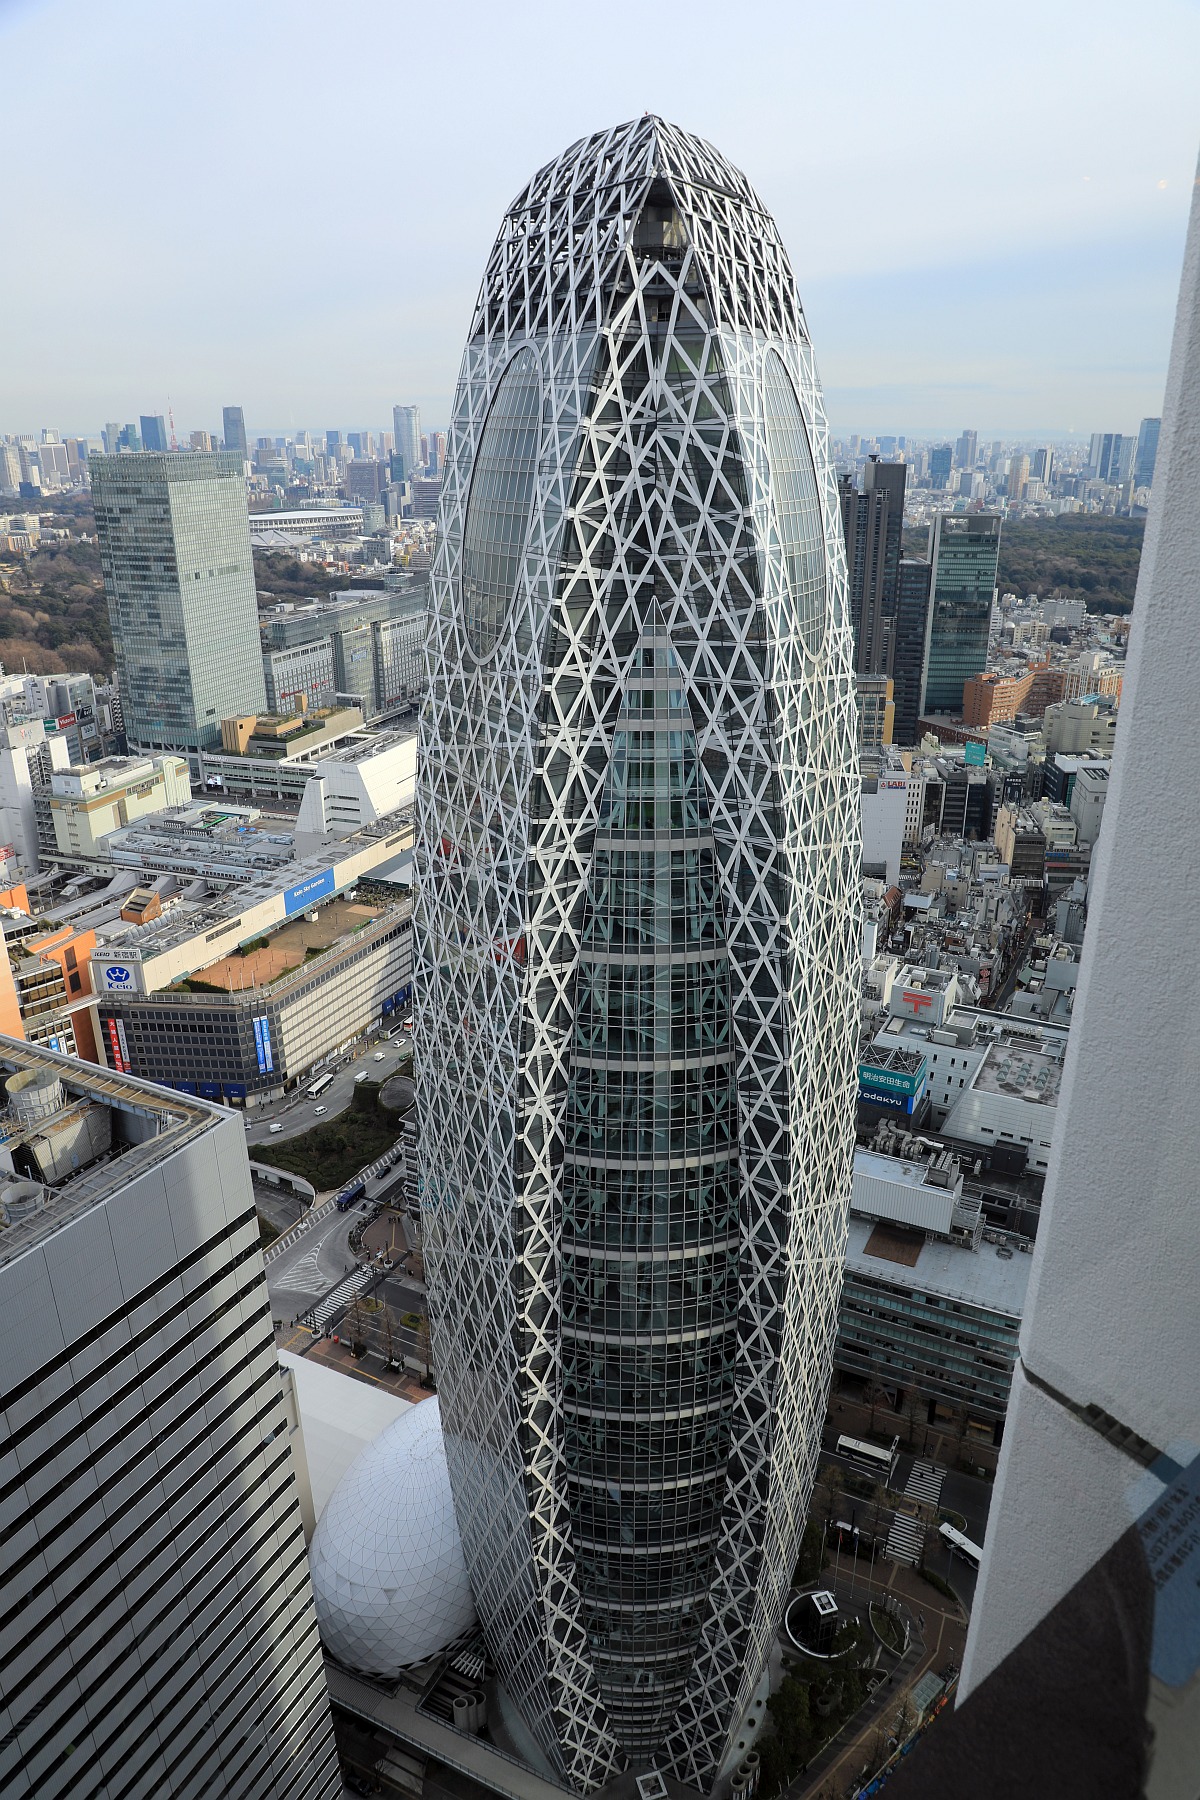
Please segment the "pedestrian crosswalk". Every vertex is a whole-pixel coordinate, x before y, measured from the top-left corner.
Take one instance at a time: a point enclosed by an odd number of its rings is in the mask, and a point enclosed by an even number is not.
[[[923,1559],[925,1528],[919,1520],[904,1512],[896,1512],[889,1532],[885,1554],[893,1560],[918,1565]],[[936,1510],[944,1478],[944,1472],[928,1462],[915,1461],[904,1489],[905,1498]]]
[[[924,1532],[922,1526],[910,1516],[898,1511],[894,1516],[887,1541],[885,1554],[893,1561],[910,1563],[915,1566],[921,1562],[924,1542]]]
[[[372,1272],[368,1267],[355,1270],[333,1289],[307,1316],[315,1330],[322,1331],[329,1322],[341,1314],[350,1303],[355,1295],[368,1285],[372,1278]]]
[[[944,1479],[944,1471],[927,1462],[915,1460],[904,1491],[906,1496],[936,1508]]]

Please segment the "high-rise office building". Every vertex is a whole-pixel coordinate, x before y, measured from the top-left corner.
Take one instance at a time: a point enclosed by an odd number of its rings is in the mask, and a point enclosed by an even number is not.
[[[413,479],[419,472],[421,465],[420,438],[420,416],[418,407],[396,405],[393,410],[395,453],[403,459],[403,479]]]
[[[1052,480],[1054,464],[1054,452],[1052,446],[1045,446],[1034,450],[1030,463],[1030,477],[1041,482],[1048,490]]]
[[[127,737],[131,749],[175,749],[192,754],[219,746],[221,719],[264,710],[265,702],[254,577],[242,460],[236,453],[188,453],[91,458],[90,465],[93,501]]]
[[[191,1800],[218,1793],[234,1800],[333,1800],[341,1791],[242,1126],[235,1115],[120,1074],[121,1049],[114,1032],[110,1071],[0,1038],[0,1075],[6,1102],[0,1242],[0,1490],[5,1504],[0,1606],[6,1732],[0,1739],[0,1786],[7,1800],[102,1800],[156,1794]]]
[[[898,568],[897,597],[893,633],[892,677],[893,681],[893,742],[901,746],[912,746],[918,742],[918,722],[921,715],[923,678],[932,572],[930,561],[916,558],[902,558]]]
[[[1090,441],[1088,467],[1094,479],[1114,485],[1128,478],[1137,444],[1130,436],[1119,433],[1094,433]]]
[[[956,442],[956,460],[960,469],[969,472],[974,470],[978,454],[978,434],[976,430],[965,429]]]
[[[223,444],[226,452],[235,453],[243,465],[249,458],[248,442],[245,427],[243,409],[239,406],[228,406],[223,408],[222,417]]]
[[[148,452],[165,453],[168,449],[168,441],[165,421],[162,415],[140,415],[140,436],[142,449]]]
[[[103,426],[102,436],[105,454],[115,455],[120,447],[121,424],[117,421],[109,421]]]
[[[1161,423],[1161,418],[1147,417],[1142,420],[1138,435],[1134,471],[1135,487],[1149,487],[1153,483]]]
[[[852,476],[842,477],[839,487],[847,560],[848,602],[855,647],[855,671],[861,674],[887,674],[891,672],[893,619],[902,542],[904,502],[907,469],[904,463],[885,463],[872,455],[864,468],[862,491],[855,488]]]
[[[1010,459],[1007,481],[1007,496],[1011,503],[1023,499],[1030,476],[1030,459],[1026,453],[1014,453]]]
[[[986,669],[992,607],[995,599],[1001,524],[1000,516],[992,514],[937,514],[930,532],[931,593],[927,616],[919,713],[960,713],[965,681]]]
[[[933,448],[930,452],[930,486],[937,490],[945,490],[949,484],[953,460],[953,453],[949,444]]]
[[[710,1790],[761,1676],[790,1586],[818,1449],[836,1324],[854,1112],[859,794],[841,523],[811,345],[783,243],[744,176],[703,142],[649,115],[574,145],[513,201],[487,268],[455,399],[433,581],[429,700],[422,725],[417,943],[425,1249],[442,1409],[458,1521],[486,1638],[508,1691],[558,1774],[584,1792],[649,1757],[691,1785]]]

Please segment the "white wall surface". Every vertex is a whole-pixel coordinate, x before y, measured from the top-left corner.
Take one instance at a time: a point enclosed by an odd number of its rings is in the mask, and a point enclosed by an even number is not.
[[[1136,598],[1122,711],[1104,823],[1092,874],[1089,920],[1021,1346],[1025,1367],[1076,1408],[1094,1405],[1180,1462],[1200,1448],[1200,1304],[1197,1300],[1200,1224],[1196,1193],[1200,1146],[1195,1070],[1200,1066],[1200,968],[1180,950],[1180,921],[1190,916],[1200,824],[1200,786],[1162,779],[1162,754],[1200,682],[1200,506],[1200,182],[1194,195],[1154,488]],[[964,1694],[1048,1611],[1134,1517],[1131,1489],[1141,1467],[1077,1423],[1069,1407],[1046,1401],[1053,1418],[1043,1426],[1041,1405],[1020,1405],[1010,1417],[964,1671]],[[1075,1460],[1063,1459],[1068,1438],[1079,1446]]]

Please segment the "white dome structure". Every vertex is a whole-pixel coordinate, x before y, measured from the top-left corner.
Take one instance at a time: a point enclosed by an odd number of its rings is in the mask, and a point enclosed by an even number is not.
[[[437,1398],[429,1398],[405,1413],[359,1454],[336,1487],[318,1523],[311,1545],[310,1562],[320,1636],[331,1654],[348,1667],[387,1677],[444,1649],[475,1622],[475,1614],[453,1506]]]

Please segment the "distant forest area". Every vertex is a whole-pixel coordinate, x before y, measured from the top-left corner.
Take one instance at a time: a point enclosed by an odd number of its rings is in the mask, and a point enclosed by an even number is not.
[[[6,671],[45,674],[84,670],[105,678],[114,668],[114,653],[98,549],[95,543],[46,541],[30,555],[0,555],[0,663]],[[360,584],[357,578],[330,572],[289,555],[254,552],[255,578],[260,607],[277,600],[301,603]],[[88,503],[59,501],[53,510],[73,529],[94,536],[95,526]],[[45,516],[51,508],[41,502],[37,510]]]
[[[1004,521],[1001,532],[998,584],[1001,593],[1082,596],[1090,612],[1127,613],[1132,610],[1144,531],[1144,520],[1082,514],[1065,514],[1056,518]],[[928,535],[924,527],[904,532],[905,554],[926,555]]]
[[[113,649],[97,546],[93,543],[48,543],[30,555],[0,557],[0,660],[6,670],[51,673],[82,669],[103,676],[113,669]],[[1001,592],[1081,595],[1092,612],[1127,613],[1132,609],[1145,521],[1080,514],[1003,524],[998,581]],[[255,579],[261,605],[281,601],[297,603],[324,597],[332,590],[372,584],[372,578],[333,573],[284,553],[254,553]],[[89,502],[81,495],[38,506],[43,515],[53,509],[75,530],[95,534]],[[925,555],[928,535],[923,528],[904,532],[905,554]]]

